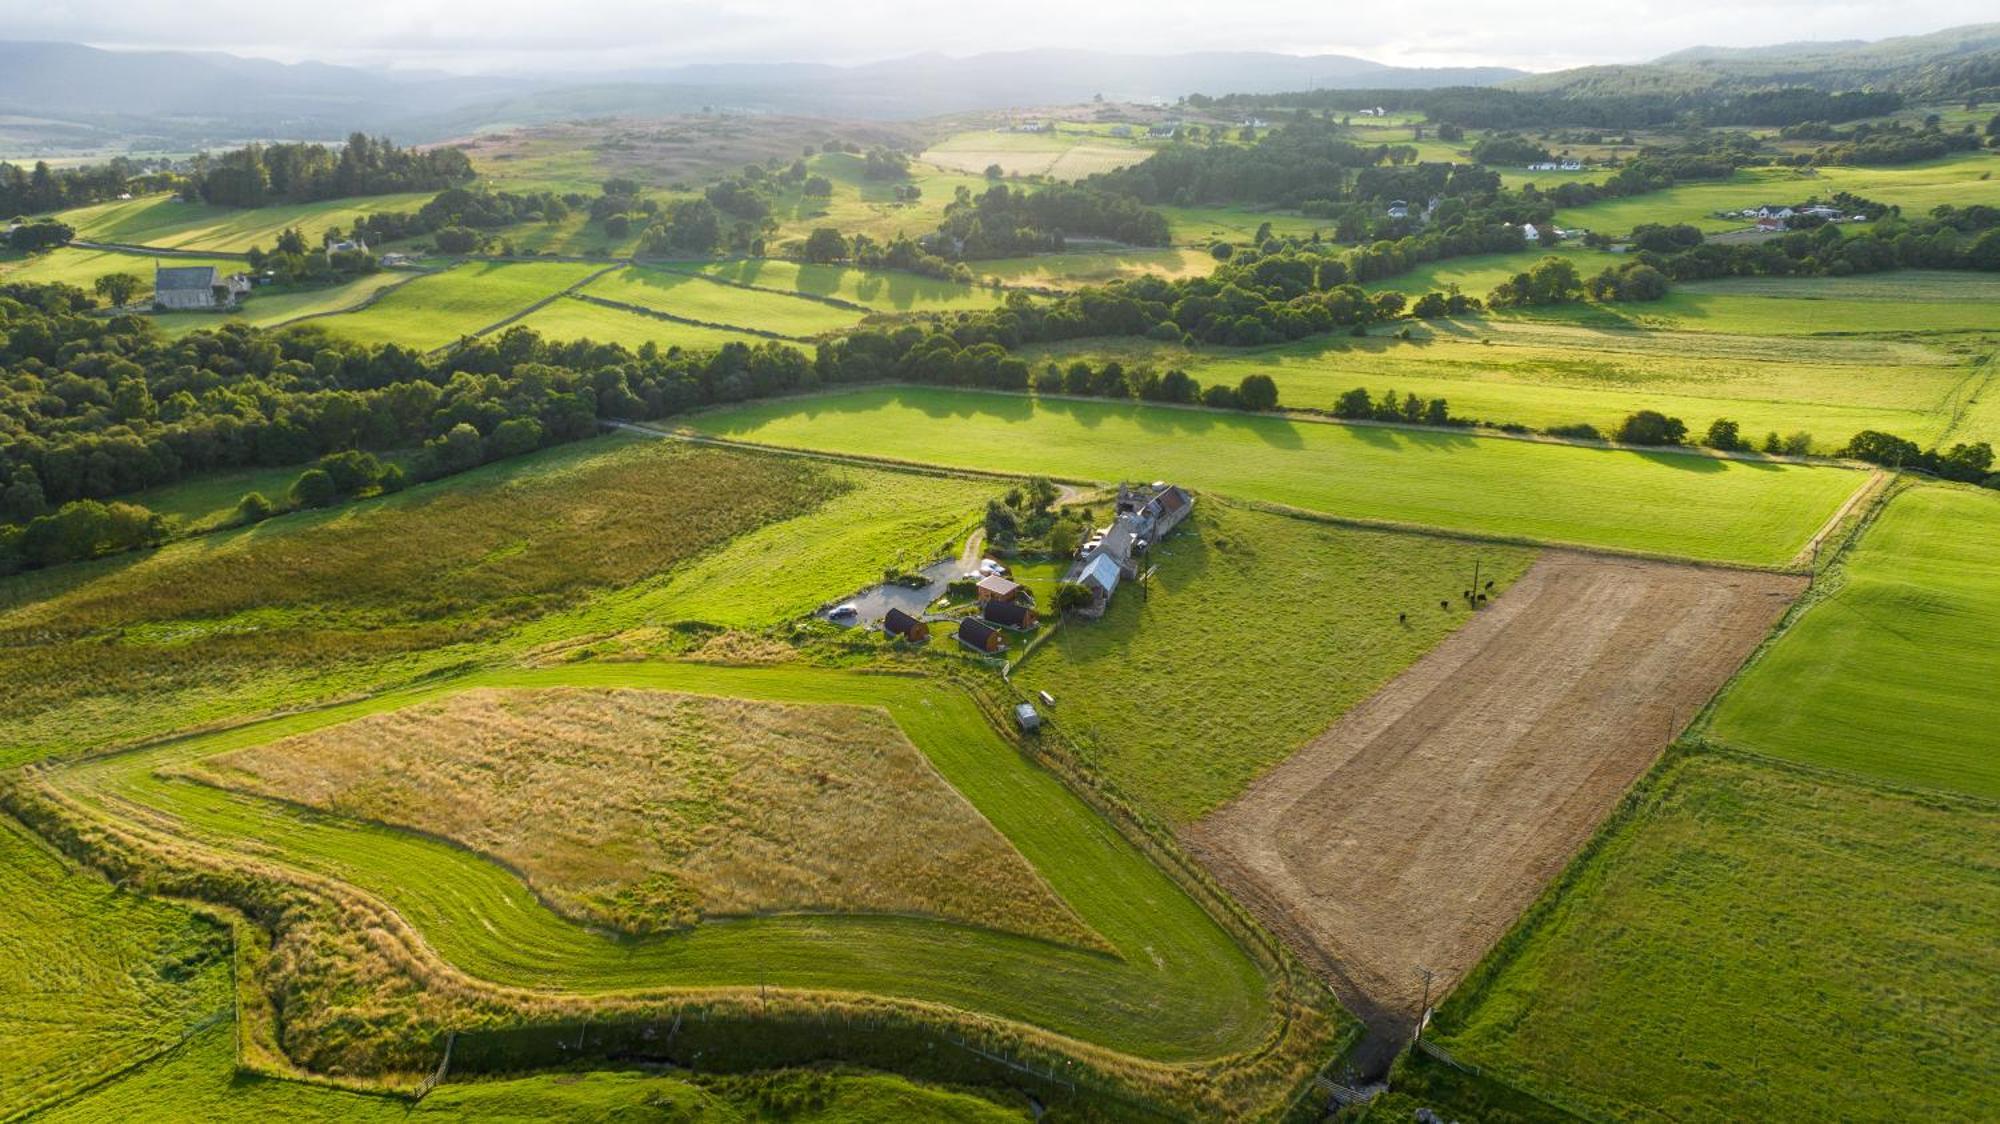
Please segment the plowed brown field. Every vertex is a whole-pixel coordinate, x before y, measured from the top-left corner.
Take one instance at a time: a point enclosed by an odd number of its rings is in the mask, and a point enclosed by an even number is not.
[[[1423,1001],[1422,967],[1433,971],[1432,1002],[1470,969],[1571,857],[1670,740],[1752,651],[1804,585],[1804,578],[1550,552],[1477,618],[1230,803],[1195,825],[1189,842],[1232,891],[1334,981],[1343,1001],[1384,1038],[1406,1035]]]

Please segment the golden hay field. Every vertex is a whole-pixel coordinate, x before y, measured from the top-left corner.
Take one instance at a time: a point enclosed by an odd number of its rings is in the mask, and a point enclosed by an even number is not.
[[[884,712],[860,707],[783,705],[658,691],[554,688],[535,690],[476,689],[209,759],[186,770],[198,780],[442,836],[497,859],[519,872],[552,907],[579,921],[646,933],[687,926],[709,917],[804,911],[924,914],[1076,944],[1101,944],[1011,845],[936,770]]]

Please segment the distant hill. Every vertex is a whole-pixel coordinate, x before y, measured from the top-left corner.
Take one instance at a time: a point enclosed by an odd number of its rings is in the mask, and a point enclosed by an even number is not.
[[[1506,89],[1572,95],[1678,94],[1717,89],[1734,90],[1794,86],[1831,91],[1865,88],[1895,88],[1915,98],[1953,98],[2000,88],[2000,22],[1874,41],[1797,42],[1750,48],[1697,47],[1669,54],[1646,64],[1588,67],[1516,78],[1500,84]]]
[[[848,67],[795,63],[713,64],[606,73],[584,83],[565,76],[513,79],[417,75],[317,63],[283,64],[213,52],[109,51],[69,43],[0,42],[0,150],[55,150],[116,145],[191,147],[260,138],[329,139],[359,128],[418,142],[462,134],[496,123],[528,124],[585,116],[643,116],[717,109],[900,121],[955,112],[1088,101],[1097,94],[1123,101],[1169,101],[1200,91],[1268,92],[1313,87],[1394,89],[1489,85],[1523,73],[1505,68],[1399,68],[1353,57],[1211,52],[1150,56],[1067,49],[982,54],[961,58],[932,54]]]

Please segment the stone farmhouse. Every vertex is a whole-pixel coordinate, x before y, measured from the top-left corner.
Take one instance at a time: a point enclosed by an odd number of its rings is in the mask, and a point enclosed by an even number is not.
[[[153,303],[155,308],[165,311],[202,311],[229,308],[252,287],[250,279],[241,273],[222,278],[214,266],[191,266],[169,267],[156,265]]]
[[[1095,536],[1080,552],[1063,580],[1085,586],[1091,593],[1091,601],[1078,611],[1091,619],[1103,616],[1119,583],[1139,577],[1145,553],[1187,518],[1194,506],[1194,496],[1178,486],[1161,481],[1148,485],[1120,484],[1113,525]]]

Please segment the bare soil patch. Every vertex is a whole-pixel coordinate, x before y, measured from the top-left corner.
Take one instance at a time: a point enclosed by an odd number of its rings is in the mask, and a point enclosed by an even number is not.
[[[1381,1035],[1406,1035],[1423,1000],[1422,967],[1433,971],[1433,1003],[1471,968],[1560,870],[1669,741],[1754,649],[1804,585],[1804,578],[1550,552],[1477,618],[1189,833],[1196,851],[1236,894],[1335,982],[1343,1000]]]
[[[885,712],[850,706],[799,706],[647,691],[559,688],[538,690],[476,689],[208,759],[185,770],[199,780],[437,835],[493,857],[519,872],[552,907],[581,921],[644,933],[686,926],[707,917],[793,911],[923,913],[1073,943],[1099,943],[1008,841],[938,773]]]

